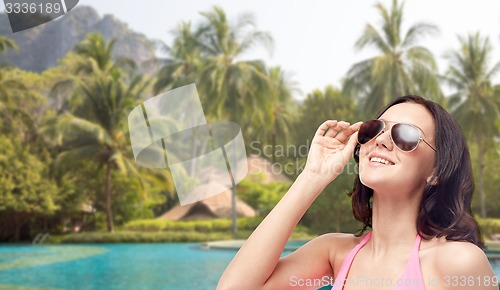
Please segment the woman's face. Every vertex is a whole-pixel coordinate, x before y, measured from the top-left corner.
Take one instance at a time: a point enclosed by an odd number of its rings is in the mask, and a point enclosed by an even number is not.
[[[411,152],[405,152],[396,147],[392,141],[390,135],[390,128],[396,123],[405,123],[412,124],[421,129],[421,137],[435,148],[435,126],[433,116],[424,106],[413,103],[401,103],[391,107],[379,118],[386,121],[385,131],[377,137],[369,142],[361,146],[360,150],[359,167],[359,173],[361,182],[366,186],[370,187],[376,192],[391,192],[395,194],[411,194],[417,192],[421,192],[431,176],[432,176],[435,163],[435,153],[425,142],[420,142],[417,148]],[[384,164],[386,159],[389,164]]]

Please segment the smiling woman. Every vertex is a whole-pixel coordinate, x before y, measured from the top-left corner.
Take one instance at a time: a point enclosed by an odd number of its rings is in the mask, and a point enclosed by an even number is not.
[[[375,120],[352,124],[335,120],[326,121],[317,130],[311,145],[305,168],[290,189],[249,238],[226,269],[219,282],[218,289],[232,289],[242,285],[250,289],[280,289],[317,288],[313,282],[327,279],[334,290],[347,289],[497,289],[498,281],[482,249],[483,245],[478,226],[471,213],[471,200],[474,187],[469,153],[465,139],[456,121],[439,105],[418,96],[406,96],[395,100],[382,109]],[[365,225],[359,234],[334,233],[323,235],[310,241],[288,256],[279,257],[293,229],[308,208],[326,186],[336,178],[345,167],[353,153],[360,168],[351,195],[354,216]],[[475,277],[463,283],[459,283],[462,277]]]

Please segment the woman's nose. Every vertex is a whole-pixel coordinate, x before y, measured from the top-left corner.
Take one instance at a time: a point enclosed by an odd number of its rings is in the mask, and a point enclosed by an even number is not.
[[[393,143],[390,136],[390,130],[384,129],[381,134],[378,135],[375,140],[375,144],[377,147],[379,146],[383,146],[388,149],[387,150],[391,151],[393,148]]]

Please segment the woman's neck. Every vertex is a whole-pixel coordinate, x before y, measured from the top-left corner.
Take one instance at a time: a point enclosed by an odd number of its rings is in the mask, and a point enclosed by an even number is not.
[[[374,253],[384,255],[389,249],[393,249],[400,246],[405,247],[409,244],[414,243],[417,234],[416,225],[420,200],[418,197],[408,199],[404,198],[399,199],[389,195],[374,193],[373,201],[372,222],[372,235],[369,241],[373,247]]]

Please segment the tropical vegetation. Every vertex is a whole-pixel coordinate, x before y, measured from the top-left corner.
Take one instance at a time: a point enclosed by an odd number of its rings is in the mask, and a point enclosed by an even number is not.
[[[160,68],[153,74],[143,76],[134,61],[122,57],[114,48],[116,41],[97,34],[90,34],[61,59],[59,65],[41,73],[28,72],[11,66],[0,66],[0,241],[30,241],[40,233],[50,233],[52,242],[194,241],[245,237],[279,200],[290,185],[285,183],[265,183],[257,177],[249,177],[233,188],[233,196],[243,200],[257,210],[258,217],[251,219],[179,222],[156,219],[177,204],[175,185],[170,171],[141,168],[134,163],[126,117],[132,109],[153,96],[195,82],[208,122],[231,121],[240,125],[248,155],[255,154],[267,159],[280,172],[292,180],[302,171],[308,150],[285,151],[281,148],[308,148],[313,132],[325,119],[336,118],[352,122],[370,117],[387,102],[400,95],[417,94],[433,99],[452,112],[461,125],[469,142],[477,185],[472,205],[488,235],[498,231],[498,224],[492,218],[500,218],[500,198],[497,188],[500,182],[500,87],[495,77],[500,69],[500,60],[491,53],[493,45],[489,38],[478,33],[459,36],[457,46],[446,54],[447,67],[440,76],[434,52],[419,44],[423,36],[437,35],[438,27],[427,23],[416,23],[403,32],[404,4],[394,0],[389,8],[380,3],[374,6],[382,21],[379,27],[368,23],[355,45],[359,49],[376,48],[376,56],[354,64],[347,72],[341,88],[331,85],[305,92],[305,99],[297,98],[299,84],[283,67],[267,65],[263,60],[246,58],[246,53],[259,46],[272,51],[273,39],[269,33],[259,30],[252,15],[242,15],[234,21],[220,6],[202,12],[197,23],[182,22],[174,29],[172,43],[157,43],[163,56],[150,60]],[[346,195],[352,188],[356,165],[351,162],[334,183],[315,201],[301,221],[299,234],[316,234],[332,231],[356,231],[360,225],[352,218],[350,201]],[[8,38],[0,37],[0,53],[16,49],[17,45]],[[85,232],[85,234],[63,235],[73,232]]]

